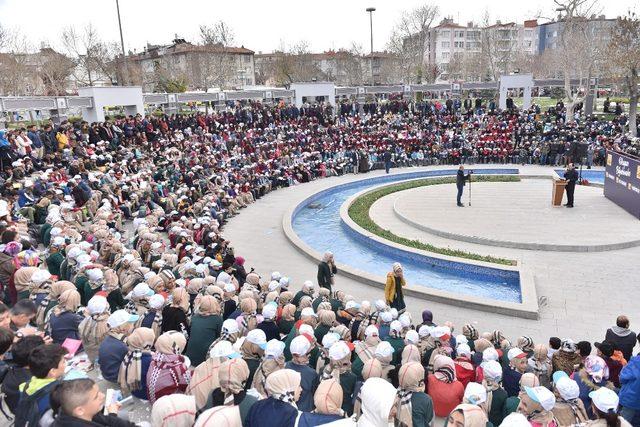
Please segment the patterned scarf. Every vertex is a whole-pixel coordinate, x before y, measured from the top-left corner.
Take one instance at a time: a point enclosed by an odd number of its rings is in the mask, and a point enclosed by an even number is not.
[[[150,403],[155,403],[159,395],[163,395],[183,392],[186,388],[190,381],[190,372],[184,364],[184,356],[175,354],[168,354],[154,353],[148,374],[148,395]]]
[[[129,350],[124,358],[119,371],[118,382],[122,390],[128,393],[141,389],[141,381],[146,381],[146,378],[142,378],[142,358],[143,354],[152,354],[150,350],[153,345],[155,334],[151,329],[142,327],[135,329],[126,341],[128,345]]]

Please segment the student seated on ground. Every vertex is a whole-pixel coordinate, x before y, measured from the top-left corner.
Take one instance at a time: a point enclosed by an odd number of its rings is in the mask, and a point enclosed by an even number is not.
[[[101,392],[97,384],[92,379],[84,378],[64,381],[56,385],[51,392],[51,405],[54,410],[55,418],[52,427],[110,426],[119,427],[135,426],[135,424],[116,416],[120,406],[117,402],[107,407],[108,416],[103,414],[103,410],[105,403],[105,394]]]
[[[11,309],[11,316],[10,326],[11,330],[15,332],[29,325],[36,315],[37,310],[36,306],[31,300],[25,299],[17,302]]]
[[[45,343],[41,336],[31,335],[23,338],[16,342],[11,348],[12,359],[7,372],[2,381],[1,391],[5,396],[6,407],[13,413],[18,403],[20,394],[19,387],[21,384],[27,382],[32,376],[28,365],[30,352],[37,347]]]
[[[20,393],[18,406],[15,411],[15,425],[36,425],[42,417],[50,408],[50,392],[63,376],[66,368],[66,362],[64,357],[67,353],[66,349],[57,344],[43,344],[33,349],[29,356],[29,368],[33,376],[19,387]]]

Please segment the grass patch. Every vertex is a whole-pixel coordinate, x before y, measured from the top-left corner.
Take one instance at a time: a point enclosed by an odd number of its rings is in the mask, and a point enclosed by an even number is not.
[[[511,266],[516,265],[516,261],[514,260],[486,255],[482,255],[470,252],[435,246],[427,243],[398,236],[389,230],[381,228],[373,221],[369,215],[370,208],[377,200],[388,195],[396,192],[419,187],[434,185],[455,183],[455,177],[444,177],[446,178],[423,179],[405,182],[375,190],[365,194],[355,200],[349,208],[348,213],[350,218],[361,227],[370,232],[387,240],[409,247],[448,256]],[[503,175],[479,175],[474,177],[474,182],[520,182],[519,176]]]

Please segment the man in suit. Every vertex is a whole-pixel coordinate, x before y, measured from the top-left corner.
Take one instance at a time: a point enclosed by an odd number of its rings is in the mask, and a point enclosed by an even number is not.
[[[569,208],[573,208],[574,200],[574,194],[576,183],[579,177],[577,171],[576,171],[573,163],[569,163],[563,177],[567,180],[566,189],[567,199],[567,203],[564,205]]]
[[[461,201],[462,196],[464,187],[466,181],[470,179],[470,174],[464,175],[464,166],[460,165],[459,169],[458,169],[456,178],[457,194],[457,207],[464,207]]]

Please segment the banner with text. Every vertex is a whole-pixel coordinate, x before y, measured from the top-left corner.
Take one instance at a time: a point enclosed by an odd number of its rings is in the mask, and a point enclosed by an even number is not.
[[[604,195],[618,205],[629,212],[640,220],[640,161],[629,156],[613,151],[607,151],[606,166],[604,186]]]

